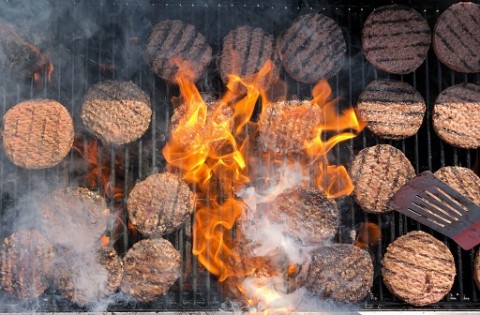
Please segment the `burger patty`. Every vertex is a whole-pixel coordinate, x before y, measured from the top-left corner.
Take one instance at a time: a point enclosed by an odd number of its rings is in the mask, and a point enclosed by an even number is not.
[[[470,83],[466,83],[452,86],[442,91],[436,99],[433,111],[433,126],[435,131],[439,137],[450,145],[462,148],[476,148],[480,147],[480,86]]]
[[[86,188],[80,187],[68,187],[58,189],[46,196],[40,208],[40,217],[44,234],[54,245],[60,245],[78,252],[88,251],[97,246],[100,238],[107,227],[110,211],[103,197],[97,193]]]
[[[186,183],[181,178],[174,174],[170,173],[159,173],[151,175],[144,180],[136,184],[131,191],[128,198],[127,203],[128,212],[130,221],[137,228],[139,232],[146,236],[155,235],[162,235],[171,233],[180,227],[189,215],[193,212],[195,204],[194,195]]]
[[[312,255],[312,259],[308,273],[306,288],[311,292],[322,299],[329,299],[342,302],[356,302],[361,300],[367,296],[370,291],[373,281],[374,270],[372,261],[368,252],[355,246],[348,244],[333,244],[328,246],[323,246],[315,249]]]
[[[436,56],[441,62],[455,71],[467,73],[474,73],[480,71],[480,5],[470,2],[461,2],[452,5],[443,12],[438,18],[434,29],[433,42],[433,46]]]
[[[273,61],[274,66],[268,75],[261,84],[264,89],[268,89],[271,83],[278,78],[279,71],[278,64],[278,58],[273,45],[273,36],[265,32],[260,28],[256,28],[248,26],[239,26],[227,34],[223,40],[222,50],[219,64],[219,68],[222,81],[226,84],[228,83],[228,75],[231,74],[237,75],[243,78],[251,79],[253,74],[257,73],[265,64],[269,60]]]
[[[266,104],[258,120],[259,142],[262,148],[267,151],[283,153],[297,152],[302,151],[305,147],[305,142],[311,141],[317,136],[319,136],[318,128],[319,124],[324,120],[324,115],[320,107],[308,101],[294,101],[292,100]]]
[[[117,254],[113,248],[109,247],[102,247],[96,251],[91,251],[79,254],[71,251],[63,251],[61,257],[55,259],[53,275],[55,285],[65,297],[78,305],[83,306],[97,302],[111,294],[120,286],[123,274],[123,267]]]
[[[258,205],[260,212],[261,210],[271,223],[286,225],[286,235],[300,241],[303,246],[315,246],[334,237],[338,226],[339,216],[339,210],[337,204],[333,201],[327,198],[323,192],[315,190],[309,190],[300,187],[296,187],[285,190],[277,196],[272,203]]]
[[[14,233],[3,240],[0,249],[0,283],[3,290],[13,296],[20,298],[29,299],[36,298],[42,294],[48,287],[50,283],[49,274],[50,268],[55,255],[53,247],[41,233],[35,230],[22,230]]]
[[[393,210],[388,207],[388,203],[391,197],[409,180],[415,177],[415,171],[409,160],[401,151],[390,145],[386,144],[380,144],[361,150],[355,157],[350,168],[350,174],[355,186],[353,194],[356,201],[364,211],[372,213],[383,213]]]
[[[412,305],[419,306],[423,306],[435,303],[441,300],[451,289],[455,278],[456,270],[453,256],[447,246],[432,236],[422,231],[412,231],[398,238],[388,246],[382,262],[382,275],[384,283],[391,293],[402,300]]]
[[[69,152],[73,144],[74,134],[73,120],[68,111],[64,106],[54,100],[44,99],[30,100],[21,102],[8,110],[3,117],[3,147],[6,155],[15,165],[30,169],[41,169],[51,167],[61,162]]]
[[[384,139],[399,140],[415,135],[422,124],[426,109],[425,101],[418,91],[406,82],[387,80],[376,80],[369,83],[360,95],[357,106],[357,112],[362,120],[367,122],[367,127],[375,134]]]
[[[339,72],[345,62],[346,44],[341,30],[334,20],[324,15],[316,13],[301,16],[294,21],[291,26],[278,37],[276,43],[276,50],[284,68],[291,77],[298,81],[306,83],[315,83],[323,79],[329,78]]]
[[[124,268],[124,275],[121,286],[122,291],[130,295],[140,302],[147,302],[152,301],[161,296],[167,293],[170,288],[180,275],[181,271],[180,269],[181,259],[180,253],[173,247],[171,243],[164,239],[146,239],[138,242],[133,245],[122,259]]]
[[[103,81],[91,87],[85,96],[82,108],[81,117],[85,127],[104,142],[119,145],[132,142],[140,138],[146,131],[150,124],[152,112],[149,96],[131,81]]]
[[[425,18],[418,12],[411,8],[401,5],[394,4],[377,8],[366,19],[362,33],[362,44],[365,58],[377,68],[383,71],[395,74],[405,74],[415,70],[425,61],[431,42],[431,32],[428,24]]]
[[[434,175],[471,200],[480,206],[480,179],[471,169],[463,167],[455,166],[447,166],[441,168],[434,173]]]
[[[194,26],[179,20],[164,20],[154,26],[148,39],[145,55],[145,58],[151,69],[156,75],[165,80],[174,80],[179,68],[173,59],[178,58],[188,63],[188,69],[191,73],[191,79],[194,81],[198,79],[206,69],[211,61],[212,55],[212,50],[203,35],[196,30]]]

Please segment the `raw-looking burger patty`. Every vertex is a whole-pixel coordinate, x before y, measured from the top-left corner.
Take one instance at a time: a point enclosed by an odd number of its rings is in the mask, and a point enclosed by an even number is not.
[[[35,298],[41,295],[49,287],[49,271],[55,254],[52,245],[37,230],[26,230],[16,232],[3,240],[0,249],[0,283],[3,290],[13,296],[26,299]]]
[[[84,124],[93,134],[101,139],[105,142],[118,145],[133,142],[142,136],[149,127],[151,119],[152,111],[149,96],[131,81],[104,81],[97,84],[90,88],[85,96],[82,108],[81,117]]]
[[[277,78],[279,73],[278,62],[278,58],[273,45],[273,36],[265,32],[260,28],[255,28],[248,26],[241,26],[229,32],[223,40],[223,44],[219,66],[220,74],[223,82],[228,84],[228,79],[227,75],[233,74],[249,79],[263,67],[268,60],[273,61],[273,67],[268,75],[261,84],[264,89],[268,89],[271,83]]]
[[[179,58],[188,63],[188,67],[194,81],[199,78],[206,69],[210,62],[212,57],[212,50],[203,35],[196,30],[194,26],[179,20],[164,20],[154,26],[149,37],[145,54],[145,58],[151,69],[157,76],[166,80],[173,80],[178,71],[178,66],[173,62],[172,58]]]
[[[293,101],[283,101],[267,104],[260,116],[258,121],[259,139],[260,144],[265,151],[269,151],[283,153],[298,152],[303,150],[305,146],[305,142],[311,141],[320,134],[317,129],[319,125],[323,122],[324,116],[320,107],[308,101]]]
[[[177,175],[170,173],[158,173],[149,176],[144,180],[136,184],[130,192],[127,204],[129,218],[132,223],[144,236],[169,234],[179,228],[193,211],[195,203],[194,196],[187,184]]]
[[[346,46],[344,37],[340,28],[333,19],[321,14],[307,14],[296,19],[289,28],[282,33],[276,42],[276,50],[284,68],[292,78],[298,81],[306,83],[315,83],[322,79],[331,77],[339,72],[345,61]]]
[[[42,221],[42,227],[46,236],[53,244],[63,246],[79,252],[90,250],[98,245],[101,236],[107,227],[110,211],[103,197],[97,193],[86,188],[80,187],[68,187],[58,189],[46,196],[40,208],[40,218]]]
[[[362,34],[362,41],[363,51],[366,58],[371,63],[377,68],[386,72],[397,74],[405,74],[414,71],[422,64],[426,57],[431,43],[431,33],[430,28],[427,22],[420,13],[411,8],[401,5],[394,4],[377,8],[370,14],[365,22]]]
[[[313,293],[322,299],[329,299],[342,302],[355,302],[361,300],[367,296],[370,291],[373,281],[374,269],[370,254],[366,251],[350,244],[333,244],[329,246],[320,247],[314,250],[308,273],[306,288]]]
[[[83,306],[100,301],[109,295],[114,293],[116,289],[120,286],[123,274],[123,268],[120,260],[115,250],[110,247],[102,247],[96,251],[92,251],[81,254],[69,251],[63,251],[61,256],[57,257],[54,263],[53,275],[55,284],[62,294],[71,301],[81,306]]]
[[[462,148],[476,148],[480,147],[480,86],[475,84],[467,83],[452,86],[442,91],[437,98],[434,106],[433,115],[433,127],[439,137],[446,142],[454,146]]]
[[[72,117],[66,108],[56,101],[47,99],[37,99],[24,101],[9,109],[5,114],[3,118],[3,147],[6,155],[13,163],[19,166],[30,169],[39,169],[51,167],[61,162],[71,149],[74,137],[74,130]]]
[[[184,103],[175,109],[170,122],[171,137],[174,138],[173,140],[183,148],[191,152],[198,149],[198,146],[203,146],[210,141],[215,148],[219,149],[226,139],[225,135],[226,131],[231,133],[233,125],[233,116],[234,112],[231,106],[221,101],[205,102],[207,109],[205,122],[204,126],[200,123],[192,124],[190,122],[192,115],[198,109],[195,105],[190,108]],[[201,121],[199,118],[197,122]]]
[[[53,70],[53,67],[48,58],[40,52],[38,48],[26,40],[23,36],[19,34],[13,26],[7,23],[0,21],[0,67],[2,74],[10,78],[19,79],[23,80],[34,76],[35,75],[42,75]]]
[[[368,85],[360,95],[357,106],[357,111],[361,119],[367,123],[367,127],[375,134],[382,138],[386,139],[397,140],[406,138],[416,134],[422,123],[426,108],[424,100],[418,91],[406,82],[386,80],[375,80]]]
[[[388,203],[392,196],[409,180],[415,177],[415,171],[409,160],[401,151],[390,145],[386,144],[381,144],[366,148],[358,153],[351,165],[350,173],[355,186],[354,191],[354,198],[364,211],[372,213],[383,213],[393,210],[388,207]]]
[[[480,5],[470,2],[463,2],[454,4],[445,10],[439,17],[434,28],[433,45],[434,50],[437,57],[440,61],[452,69],[459,72],[472,73],[480,71]]]
[[[476,204],[480,205],[480,179],[471,169],[463,167],[455,166],[447,166],[441,168],[434,173],[434,175],[471,200]]]
[[[443,243],[427,233],[420,231],[412,231],[398,238],[388,246],[382,262],[382,275],[384,283],[391,293],[409,304],[417,306],[423,306],[435,303],[439,301],[451,290],[454,280],[456,272],[454,259],[449,249]]]
[[[311,190],[295,187],[286,190],[277,196],[272,203],[264,204],[259,205],[259,209],[266,215],[271,223],[285,225],[287,236],[292,238],[301,242],[303,246],[317,245],[322,242],[332,239],[335,235],[338,224],[339,216],[339,210],[337,204],[333,201],[327,198],[323,192],[316,190]]]
[[[180,275],[181,254],[173,247],[171,243],[164,239],[148,239],[140,241],[133,245],[122,259],[124,270],[124,274],[121,286],[121,290],[130,295],[139,301],[144,302],[152,301],[161,296],[167,293],[170,288]]]

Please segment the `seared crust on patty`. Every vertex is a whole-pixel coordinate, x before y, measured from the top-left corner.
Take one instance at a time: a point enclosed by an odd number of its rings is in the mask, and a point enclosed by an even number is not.
[[[455,278],[456,270],[453,256],[447,246],[432,236],[422,231],[412,231],[398,238],[389,245],[382,261],[382,275],[384,283],[391,293],[408,303],[417,306],[423,306],[435,303],[441,300],[451,289]]]
[[[476,148],[480,147],[480,86],[475,84],[465,83],[449,87],[442,91],[436,99],[433,111],[433,126],[435,131],[440,138],[451,145],[462,148]]]
[[[360,151],[354,159],[350,168],[350,174],[355,186],[353,194],[356,201],[364,211],[372,213],[383,213],[393,210],[388,207],[388,203],[390,199],[398,190],[404,184],[415,176],[415,171],[410,162],[402,152],[391,145],[385,144],[381,144],[366,148]]]
[[[44,99],[24,101],[9,109],[5,114],[3,118],[3,147],[6,155],[13,163],[19,166],[30,169],[39,169],[51,167],[61,162],[69,152],[73,144],[74,134],[73,120],[68,111],[64,106],[54,100]]]

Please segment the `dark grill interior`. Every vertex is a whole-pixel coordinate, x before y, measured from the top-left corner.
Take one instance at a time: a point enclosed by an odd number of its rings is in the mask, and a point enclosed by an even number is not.
[[[436,96],[447,87],[461,82],[480,83],[480,74],[466,75],[453,72],[438,62],[431,48],[425,63],[416,72],[402,76],[390,76],[374,69],[364,58],[361,52],[361,31],[363,22],[374,7],[392,3],[388,1],[363,4],[359,1],[222,1],[68,1],[52,0],[31,2],[24,7],[3,0],[0,4],[0,16],[13,24],[38,32],[40,48],[47,52],[55,67],[51,83],[44,81],[40,87],[34,82],[12,82],[3,78],[0,82],[0,115],[15,104],[25,99],[46,97],[58,100],[72,112],[79,136],[74,145],[80,150],[93,140],[82,129],[79,122],[79,112],[85,92],[92,84],[105,79],[131,79],[151,96],[154,114],[150,128],[140,140],[123,147],[101,147],[97,155],[99,174],[102,165],[106,166],[113,186],[121,188],[127,195],[137,180],[164,169],[165,163],[160,150],[169,138],[168,125],[172,107],[169,100],[178,93],[176,88],[157,78],[143,62],[143,46],[150,27],[163,19],[179,19],[193,24],[206,36],[214,51],[218,53],[222,39],[229,30],[239,25],[259,26],[276,37],[297,16],[305,13],[320,12],[334,18],[342,28],[346,39],[349,59],[341,72],[329,81],[335,94],[339,99],[339,108],[354,105],[362,88],[374,79],[389,77],[409,82],[425,97],[428,111],[418,135],[402,141],[386,141],[375,137],[367,130],[353,140],[339,145],[334,151],[335,158],[332,162],[348,164],[356,152],[365,147],[380,143],[389,143],[402,150],[411,161],[417,173],[426,170],[434,171],[445,165],[460,165],[479,171],[477,150],[455,149],[444,143],[436,136],[431,123],[431,110]],[[397,213],[382,215],[367,215],[348,197],[341,200],[342,216],[337,241],[351,243],[350,231],[357,230],[362,222],[375,222],[382,229],[382,239],[378,246],[370,248],[375,263],[375,279],[370,296],[362,302],[353,306],[358,309],[414,309],[392,296],[382,283],[380,276],[380,262],[388,244],[397,237],[411,230],[421,229],[427,231],[448,244],[456,260],[457,274],[454,286],[445,299],[430,307],[436,309],[474,309],[480,307],[478,292],[472,277],[474,256],[477,250],[464,251],[448,239]],[[192,254],[192,225],[189,221],[184,228],[167,236],[183,256],[182,275],[167,295],[153,303],[145,304],[128,301],[113,301],[107,310],[116,311],[217,310],[224,301],[215,278],[203,269]],[[11,223],[30,206],[23,196],[37,189],[38,181],[64,185],[72,183],[88,184],[83,176],[86,166],[77,150],[73,150],[59,166],[47,170],[31,171],[15,167],[1,152],[0,159],[0,236],[5,237],[24,222]],[[0,292],[0,312],[11,312],[16,310],[63,311],[85,310],[69,302],[53,289],[49,290],[36,301],[19,301]],[[426,17],[431,27],[440,13],[455,1],[395,1],[413,7]],[[213,60],[207,74],[198,81],[199,90],[218,96],[224,90]],[[127,222],[125,202],[127,198],[109,195],[107,201],[114,214],[112,225],[126,226]],[[123,228],[110,233],[120,254],[125,252],[140,237]],[[297,83],[283,73],[282,77],[290,87],[290,97],[309,97],[312,86]],[[100,175],[96,187],[104,194]]]

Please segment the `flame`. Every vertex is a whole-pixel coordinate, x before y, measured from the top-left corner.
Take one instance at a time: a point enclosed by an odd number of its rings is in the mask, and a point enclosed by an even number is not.
[[[108,246],[110,242],[110,237],[104,235],[103,237],[102,235],[100,242],[101,246]]]
[[[355,240],[354,245],[360,248],[368,250],[370,247],[374,247],[380,242],[381,238],[381,231],[378,225],[372,222],[363,222],[360,226],[357,236]]]
[[[267,285],[274,278],[253,279],[254,286],[249,288],[244,287],[244,281],[254,276],[255,270],[261,267],[264,260],[258,259],[258,267],[241,267],[244,257],[236,251],[232,230],[238,218],[244,213],[245,205],[235,194],[251,182],[250,166],[275,164],[285,162],[286,157],[255,152],[252,135],[256,125],[251,121],[256,104],[259,99],[266,105],[269,101],[266,91],[262,90],[262,83],[272,68],[272,62],[267,62],[257,74],[244,78],[230,74],[226,93],[213,108],[209,108],[202,98],[193,81],[189,64],[180,59],[172,59],[179,69],[175,78],[187,111],[172,131],[170,140],[163,149],[163,154],[171,170],[181,171],[185,180],[194,187],[197,195],[197,210],[195,214],[193,241],[193,253],[207,270],[218,277],[219,282],[234,279],[236,291],[241,292],[250,305],[262,304],[261,308],[283,312],[292,310],[281,306],[275,309],[275,302],[284,298],[284,294]],[[326,81],[320,81],[313,90],[313,97],[308,106],[318,106],[322,111],[324,119],[313,129],[314,139],[305,140],[303,156],[302,172],[309,173],[314,169],[314,184],[331,198],[350,194],[354,186],[343,166],[329,165],[327,154],[337,143],[353,138],[366,125],[357,119],[354,111],[350,109],[338,114],[335,107],[336,101],[331,98],[331,89]],[[290,263],[287,272],[280,273],[289,276],[297,273],[299,267]],[[233,114],[227,117],[222,116],[221,106],[230,106],[233,110]],[[324,133],[334,134],[325,140]],[[286,164],[295,165],[293,158]],[[274,273],[271,277],[279,277],[279,273]]]

